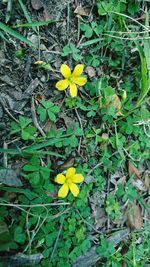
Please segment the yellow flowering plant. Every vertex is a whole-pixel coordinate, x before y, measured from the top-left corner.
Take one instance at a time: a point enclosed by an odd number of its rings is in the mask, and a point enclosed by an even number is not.
[[[79,193],[79,189],[76,183],[80,183],[83,182],[84,178],[82,174],[80,174],[76,173],[76,169],[72,167],[68,169],[67,169],[65,173],[66,174],[61,173],[56,176],[55,181],[57,183],[62,185],[58,192],[58,197],[64,198],[68,195],[69,189],[75,198],[76,197],[77,197]]]
[[[70,87],[70,93],[71,97],[76,97],[77,95],[77,85],[82,86],[84,86],[86,84],[87,80],[85,77],[81,76],[82,72],[83,72],[84,66],[83,64],[77,64],[72,73],[71,72],[70,68],[66,64],[62,64],[60,70],[60,71],[62,75],[65,79],[58,81],[55,86],[60,91],[62,91]]]

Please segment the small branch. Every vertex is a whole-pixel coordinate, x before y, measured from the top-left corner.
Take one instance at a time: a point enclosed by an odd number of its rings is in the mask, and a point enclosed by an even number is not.
[[[4,153],[3,158],[3,164],[6,169],[8,165],[7,162],[7,153]],[[6,142],[4,140],[3,149],[8,149],[8,146]]]
[[[13,116],[5,105],[5,104],[2,98],[0,98],[0,103],[5,111],[15,122],[19,123],[19,121]]]
[[[38,122],[36,114],[34,101],[34,97],[32,97],[31,100],[31,109],[32,119],[35,126],[43,137],[46,138],[46,136],[44,132],[40,126]]]
[[[59,238],[61,233],[64,221],[64,216],[63,218],[60,226],[57,237],[55,241],[54,247],[50,257],[50,263],[52,261],[53,257],[54,254],[56,249]]]

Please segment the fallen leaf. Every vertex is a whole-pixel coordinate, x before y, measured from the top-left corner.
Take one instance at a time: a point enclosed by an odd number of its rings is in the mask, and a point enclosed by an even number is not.
[[[140,179],[135,179],[132,181],[132,185],[139,190],[145,192],[147,190],[145,184],[144,186],[144,182]]]
[[[86,179],[84,180],[86,184],[91,184],[89,183],[95,182],[95,180],[93,176],[92,175],[88,175],[84,178]]]
[[[52,17],[49,13],[47,9],[47,6],[45,5],[44,4],[43,17],[45,21],[52,20]]]
[[[60,119],[61,117],[64,121],[67,128],[70,127],[68,128],[74,129],[75,123],[75,121],[70,117],[63,113],[61,114],[60,115]]]
[[[150,193],[150,171],[145,171],[144,176],[144,182],[145,186],[149,193]]]
[[[41,253],[28,255],[22,253],[18,253],[9,257],[8,258],[8,264],[9,262],[8,266],[35,266],[40,262],[43,257],[43,255]]]
[[[148,207],[146,211],[147,211],[146,214],[146,219],[149,226],[150,224],[150,197],[149,197],[146,203],[147,207]]]
[[[69,158],[69,159],[59,166],[59,170],[62,171],[63,171],[73,166],[74,164],[74,158]]]
[[[96,193],[91,197],[89,197],[89,200],[91,208],[91,218],[93,219],[94,223],[94,227],[97,229],[104,227],[105,224],[107,220],[107,216],[105,211],[103,207],[102,206],[104,202],[103,196],[101,194],[97,193]]]
[[[103,133],[102,136],[102,137],[104,140],[108,140],[109,136],[107,133]]]
[[[42,8],[43,6],[43,2],[40,0],[31,0],[31,4],[33,9],[38,10]]]
[[[95,77],[96,73],[93,67],[89,66],[88,65],[85,69],[86,74],[87,73],[90,78],[91,78]]]
[[[0,182],[9,186],[13,186],[20,187],[22,186],[22,182],[21,181],[17,176],[16,172],[14,170],[10,169],[6,169],[2,168],[4,169],[0,169]]]
[[[134,178],[141,178],[141,173],[143,172],[139,171],[129,160],[128,165],[128,172],[130,177],[132,177],[134,174]]]
[[[39,95],[35,95],[35,100],[40,101],[44,99],[44,97],[45,96],[41,95],[37,94]]]
[[[79,6],[77,6],[74,12],[74,13],[79,15],[82,16],[88,16],[88,15],[85,11],[83,7]]]
[[[94,226],[96,229],[100,229],[100,228],[104,227],[105,224],[107,220],[107,215],[106,217],[105,209],[103,208],[98,207],[100,206],[95,206],[91,216],[92,219],[94,219]]]
[[[117,112],[118,110],[118,113],[121,109],[121,102],[119,98],[115,93],[112,97],[112,101],[111,106],[115,108]]]
[[[142,215],[140,206],[135,204],[136,203],[133,203],[130,208],[128,212],[127,219],[127,226],[132,229],[140,229],[142,227],[143,223]]]
[[[108,101],[104,106],[103,104],[104,109],[105,107],[108,108],[114,108],[116,111],[116,115],[123,116],[122,112],[121,114],[121,109],[122,107],[121,102],[118,96],[116,95],[118,94],[113,94],[110,101]]]

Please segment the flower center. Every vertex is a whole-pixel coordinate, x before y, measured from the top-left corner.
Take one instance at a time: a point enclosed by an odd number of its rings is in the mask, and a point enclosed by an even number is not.
[[[73,83],[73,77],[71,76],[68,78],[69,82]]]
[[[72,182],[71,178],[67,178],[66,181],[67,184],[71,184]]]

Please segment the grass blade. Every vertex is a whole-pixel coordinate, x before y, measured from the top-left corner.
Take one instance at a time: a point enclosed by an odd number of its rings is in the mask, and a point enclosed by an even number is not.
[[[34,46],[34,44],[29,40],[19,33],[13,30],[13,29],[6,25],[1,22],[0,23],[0,29],[14,37],[20,40],[20,41],[25,43],[30,46]]]
[[[96,38],[91,40],[90,40],[80,44],[79,47],[83,47],[91,45],[103,40],[105,39],[103,38]]]
[[[19,3],[26,18],[29,23],[32,23],[32,21],[29,15],[25,5],[23,4],[22,0],[18,0]]]
[[[31,200],[31,198],[40,197],[35,193],[33,192],[28,189],[22,189],[10,187],[1,186],[0,188],[2,191],[6,191],[11,192],[23,194],[30,198]]]
[[[19,24],[15,26],[13,26],[13,28],[17,28],[21,27],[28,28],[35,27],[46,26],[51,23],[58,22],[56,21],[49,20],[47,21],[40,21],[28,23],[23,24]]]

